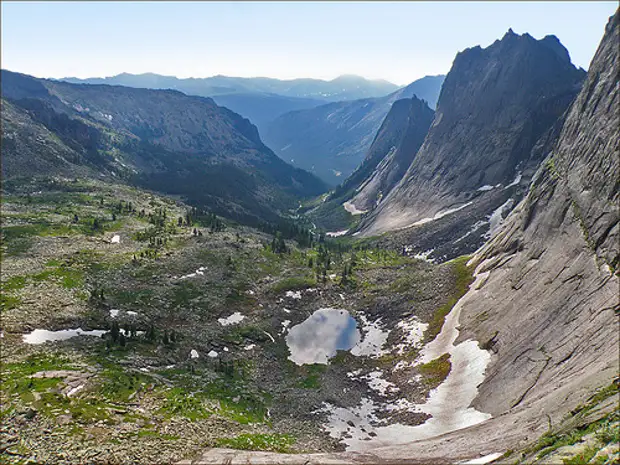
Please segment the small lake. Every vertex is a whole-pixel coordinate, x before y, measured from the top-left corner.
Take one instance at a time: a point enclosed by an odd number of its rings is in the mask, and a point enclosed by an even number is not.
[[[28,344],[41,344],[50,341],[56,341],[65,340],[82,335],[100,337],[108,331],[104,330],[92,330],[88,331],[79,328],[75,329],[71,329],[55,331],[51,331],[42,329],[34,329],[31,333],[23,335],[23,341]]]
[[[310,364],[327,364],[330,358],[336,355],[338,350],[348,350],[354,347],[360,340],[361,336],[355,319],[346,310],[330,308],[323,308],[316,311],[303,322],[291,328],[286,337],[286,342],[291,354],[288,358],[297,365]]]

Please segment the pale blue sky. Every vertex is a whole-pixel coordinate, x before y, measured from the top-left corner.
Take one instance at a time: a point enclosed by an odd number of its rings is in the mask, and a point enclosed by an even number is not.
[[[398,84],[406,84],[424,75],[448,73],[456,52],[475,45],[487,46],[511,28],[517,33],[529,33],[538,39],[554,33],[567,48],[574,63],[586,69],[603,34],[605,24],[616,8],[617,2],[365,2],[203,2],[2,2],[2,7],[2,68],[43,77],[81,77],[108,76],[124,72],[136,73],[151,72],[182,77],[205,77],[217,74],[237,76],[265,76],[281,78],[312,77],[330,79],[342,74],[357,74],[370,78],[383,78]]]

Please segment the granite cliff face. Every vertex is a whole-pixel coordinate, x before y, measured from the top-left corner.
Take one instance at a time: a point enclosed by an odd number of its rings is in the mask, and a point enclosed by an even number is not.
[[[444,216],[446,212],[478,202],[485,197],[498,197],[491,207],[496,208],[506,200],[497,195],[499,188],[509,186],[519,173],[532,172],[546,153],[536,148],[552,135],[554,125],[566,110],[581,87],[585,72],[577,69],[571,64],[568,53],[553,35],[537,41],[527,34],[517,35],[510,30],[504,37],[485,49],[474,47],[458,54],[442,88],[434,121],[422,146],[402,180],[361,225],[362,235],[371,235],[424,223],[433,218]],[[488,215],[494,210],[485,205],[483,214]],[[518,177],[524,184],[528,177]]]
[[[362,163],[346,180],[333,191],[325,201],[312,211],[311,215],[314,222],[321,227],[342,230],[348,226],[349,219],[342,212],[343,205],[351,212],[364,212],[373,209],[383,197],[387,195],[402,178],[422,143],[432,122],[434,113],[425,102],[415,97],[398,100],[393,103]]]
[[[434,113],[424,101],[414,98],[396,101],[393,105],[377,135],[364,162],[344,184],[344,187],[355,187],[356,191],[350,202],[359,210],[370,210],[400,181],[412,162],[426,135],[433,120]]]
[[[320,194],[325,185],[311,174],[286,164],[261,142],[257,129],[248,120],[206,98],[189,96],[177,91],[141,89],[106,85],[79,85],[33,78],[22,74],[2,71],[2,97],[9,111],[3,114],[3,122],[14,131],[3,131],[3,144],[20,148],[3,153],[3,176],[11,177],[41,174],[34,166],[50,166],[50,153],[72,152],[72,157],[56,158],[52,170],[46,174],[89,171],[94,175],[125,179],[141,186],[184,197],[189,201],[213,208],[217,213],[243,221],[275,220],[279,213],[295,206],[300,198]],[[51,141],[52,152],[33,147],[28,134],[43,131]],[[38,160],[35,164],[24,164],[25,159]]]
[[[618,74],[618,13],[607,26],[606,34],[592,62],[586,82],[568,114],[557,144],[539,169],[526,197],[510,215],[501,231],[475,257],[480,272],[489,272],[479,300],[464,309],[464,327],[477,328],[474,332],[483,341],[493,338],[492,348],[496,353],[476,404],[494,414],[520,407],[552,393],[560,385],[572,385],[572,392],[567,392],[565,411],[584,390],[593,388],[592,383],[611,380],[618,372],[618,321],[614,311],[620,310],[618,299],[618,269],[620,253],[618,204],[620,167],[618,143],[620,133]],[[483,314],[487,317],[476,325],[476,317]],[[548,411],[554,417],[564,412]],[[522,380],[518,383],[508,382],[512,378]]]

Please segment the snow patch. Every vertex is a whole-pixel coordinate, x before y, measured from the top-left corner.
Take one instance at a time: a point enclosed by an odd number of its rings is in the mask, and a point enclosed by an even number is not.
[[[484,237],[488,239],[494,237],[499,230],[502,223],[504,219],[504,214],[508,212],[512,207],[514,203],[514,199],[509,198],[506,202],[499,207],[490,215],[489,219],[490,229]]]
[[[380,369],[369,373],[359,378],[360,379],[367,381],[369,388],[377,392],[384,397],[392,393],[398,392],[399,388],[393,383],[382,378],[383,373]]]
[[[218,353],[216,351],[212,350],[206,355],[211,358],[215,358],[218,357]]]
[[[386,342],[390,331],[383,331],[380,325],[381,320],[380,318],[371,323],[361,311],[357,315],[361,323],[360,331],[362,332],[363,338],[351,349],[351,353],[356,356],[367,356],[378,357],[389,352],[382,349]]]
[[[287,291],[285,295],[287,297],[294,299],[301,299],[301,291]]]
[[[387,421],[378,417],[377,412],[400,410],[405,409],[412,411],[414,406],[405,399],[400,399],[396,402],[387,404],[379,403],[367,398],[362,398],[359,406],[351,408],[337,407],[325,402],[320,412],[328,412],[329,422],[322,427],[333,437],[340,438],[346,434],[346,438],[342,440],[347,446],[347,450],[362,450],[389,445],[406,443],[413,440],[407,436],[412,426],[396,424],[386,425]]]
[[[218,321],[220,325],[225,326],[236,324],[242,321],[245,317],[244,315],[243,315],[239,312],[235,312],[226,318],[219,318]]]
[[[178,278],[174,275],[174,279],[178,279],[181,280],[195,277],[199,275],[204,275],[204,271],[208,268],[204,266],[200,266],[195,272],[185,275],[182,276]]]
[[[484,185],[477,189],[477,191],[482,191],[482,192],[486,191],[490,191],[490,190],[494,189],[494,186],[488,185]]]
[[[493,453],[478,458],[472,459],[467,461],[459,462],[459,464],[466,465],[482,465],[490,463],[494,461],[503,456],[503,453]]]
[[[263,333],[267,335],[271,340],[274,344],[275,342],[275,340],[273,336],[268,332],[263,330]]]
[[[347,229],[345,230],[332,232],[328,232],[327,231],[326,236],[331,237],[339,237],[344,235],[348,233],[349,229]]]
[[[424,218],[413,223],[409,225],[398,229],[403,229],[424,224],[441,218],[448,215],[456,212],[465,208],[474,202],[470,201],[458,207],[453,208],[441,211],[437,213],[432,217]]]
[[[120,243],[120,235],[117,234],[113,236],[110,242],[114,244],[115,243]]]
[[[137,312],[133,311],[124,311],[117,309],[110,309],[109,311],[109,315],[111,318],[115,318],[118,317],[121,312],[129,316],[137,316],[138,314]]]
[[[198,359],[199,357],[199,353],[194,349],[193,348],[190,352],[190,358],[193,359]]]
[[[522,178],[522,173],[523,172],[519,171],[516,176],[514,180],[503,189],[507,189],[514,186],[519,184]]]
[[[433,253],[435,249],[433,248],[422,252],[420,252],[414,255],[414,258],[425,261],[431,263],[435,263],[435,259],[430,259],[429,256]]]
[[[454,243],[457,243],[463,240],[482,227],[489,224],[489,222],[487,221],[481,221],[483,220],[475,222],[474,224],[469,231],[462,236],[455,240]]]
[[[71,397],[84,388],[84,385],[82,384],[72,388],[68,391],[66,395],[67,397]]]
[[[394,347],[399,355],[403,355],[404,351],[409,349],[419,347],[422,341],[423,335],[429,325],[420,321],[415,316],[407,320],[402,320],[398,322],[396,326],[402,330],[405,336],[402,342],[394,346]],[[403,369],[406,366],[402,366]]]
[[[346,211],[353,215],[360,215],[362,214],[367,213],[368,210],[359,210],[349,201],[347,201],[342,204]]]

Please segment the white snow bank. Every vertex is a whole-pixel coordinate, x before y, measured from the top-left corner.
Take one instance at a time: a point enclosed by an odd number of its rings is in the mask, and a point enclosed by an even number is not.
[[[455,240],[454,243],[457,243],[463,240],[483,226],[487,225],[490,223],[488,221],[484,221],[480,220],[482,221],[478,221],[472,225],[471,229],[462,236]]]
[[[301,291],[287,291],[285,295],[287,297],[295,299],[301,299]]]
[[[280,334],[284,334],[287,330],[287,329],[291,322],[290,320],[284,320],[281,324],[283,328],[280,333]]]
[[[393,383],[382,378],[383,374],[382,370],[379,370],[368,373],[366,376],[362,376],[359,378],[367,381],[369,388],[379,393],[380,395],[385,396],[391,393],[399,391],[399,388]]]
[[[200,266],[195,272],[179,277],[178,279],[181,280],[195,277],[199,275],[204,275],[204,271],[208,268],[204,266]],[[176,275],[175,277],[174,275],[174,279],[177,279]]]
[[[459,462],[459,464],[466,465],[482,465],[490,463],[496,460],[501,457],[502,457],[503,453],[493,453],[478,458],[472,459],[467,461]]]
[[[68,391],[66,395],[67,397],[71,397],[84,388],[84,384],[82,384],[72,388]]]
[[[402,330],[405,336],[402,342],[394,346],[398,354],[402,355],[406,350],[418,347],[422,340],[424,333],[428,327],[428,324],[420,321],[414,315],[414,317],[404,320],[399,321],[396,326]]]
[[[348,229],[345,230],[332,232],[328,232],[327,231],[326,236],[331,237],[339,237],[344,235],[350,230]]]
[[[235,312],[226,318],[219,318],[218,321],[222,326],[226,326],[236,324],[242,321],[242,320],[246,317],[239,312]]]
[[[514,199],[509,198],[506,202],[499,207],[491,214],[489,218],[490,228],[486,236],[488,238],[492,238],[499,231],[500,227],[503,222],[504,218],[504,214],[508,212],[512,207],[514,203]]]
[[[390,331],[384,331],[380,325],[381,320],[380,318],[371,323],[361,311],[357,315],[362,324],[360,328],[359,328],[364,337],[349,351],[356,356],[368,356],[377,357],[388,353],[388,351],[382,349],[386,342]]]
[[[465,208],[474,202],[470,201],[460,206],[453,208],[441,211],[437,213],[432,217],[424,218],[415,222],[404,227],[398,229],[403,229],[424,224],[441,218],[448,215],[456,212]]]
[[[522,178],[522,173],[523,172],[519,171],[516,176],[514,180],[503,189],[507,189],[511,187],[519,184]]]
[[[362,214],[367,213],[368,210],[359,210],[349,201],[347,201],[342,204],[346,211],[353,215],[360,215]]]
[[[435,263],[435,259],[430,259],[429,256],[433,253],[435,249],[433,248],[422,252],[420,252],[414,255],[415,260],[416,259],[423,260],[430,263]]]
[[[110,317],[112,318],[116,318],[119,314],[122,311],[118,309],[110,309],[109,312]],[[135,316],[139,314],[138,313],[134,311],[125,311],[124,313],[127,315],[131,316]]]

